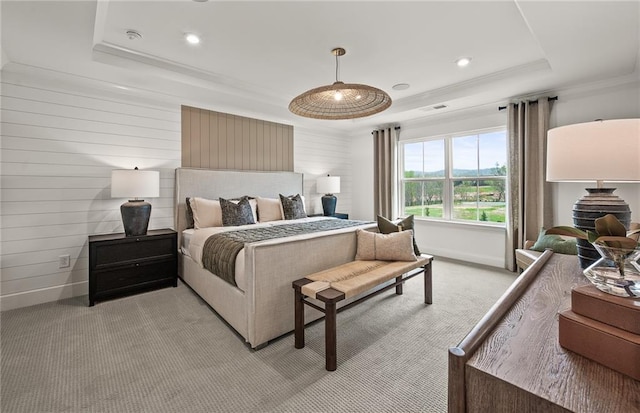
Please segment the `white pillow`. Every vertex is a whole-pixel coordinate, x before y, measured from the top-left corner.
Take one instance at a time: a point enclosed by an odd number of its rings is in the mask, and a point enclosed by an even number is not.
[[[203,198],[195,197],[190,199],[190,204],[193,212],[194,224],[195,229],[211,227],[219,227],[223,226],[222,215],[222,209],[218,200],[211,200]]]
[[[283,215],[280,200],[273,198],[267,198],[257,197],[257,206],[259,218],[259,222],[265,222],[281,220],[283,219]]]

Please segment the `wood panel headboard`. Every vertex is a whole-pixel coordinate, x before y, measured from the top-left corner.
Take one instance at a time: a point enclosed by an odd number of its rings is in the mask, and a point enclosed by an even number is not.
[[[303,193],[303,174],[294,172],[248,171],[216,170],[189,168],[176,168],[174,222],[175,228],[179,235],[187,226],[185,201],[187,197],[199,197],[211,199],[240,197],[244,195],[277,198],[279,194],[288,195]]]

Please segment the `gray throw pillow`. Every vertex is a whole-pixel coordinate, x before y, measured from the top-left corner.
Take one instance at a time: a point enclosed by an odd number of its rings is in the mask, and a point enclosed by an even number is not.
[[[237,203],[221,198],[219,200],[222,211],[222,216],[223,226],[237,226],[241,225],[256,224],[248,197],[242,197]]]
[[[279,195],[283,210],[285,220],[298,219],[307,217],[305,211],[303,202],[301,196],[297,194],[293,196],[284,196],[281,194]]]
[[[379,215],[378,214],[377,219],[378,229],[380,233],[387,234],[407,230],[411,230],[415,236],[414,221],[414,215],[411,215],[401,220],[391,221]],[[413,240],[413,246],[415,255],[419,257],[420,252],[416,243],[414,235]]]

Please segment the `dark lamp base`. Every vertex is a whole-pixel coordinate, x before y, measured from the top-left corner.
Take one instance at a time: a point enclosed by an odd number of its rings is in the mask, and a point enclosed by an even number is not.
[[[126,236],[139,236],[146,235],[151,211],[151,205],[143,200],[129,200],[129,201],[121,205],[121,212],[124,229]]]
[[[337,198],[333,195],[331,194],[327,194],[321,197],[324,215],[325,216],[333,216],[335,213],[336,206],[337,202]]]
[[[613,193],[616,188],[586,188],[588,194],[584,196],[575,203],[573,209],[573,219],[575,227],[584,231],[588,230],[595,231],[595,220],[608,214],[612,214],[628,229],[630,225],[631,213],[629,206],[626,202]],[[581,267],[584,269],[599,260],[601,256],[587,240],[577,239],[578,256]]]

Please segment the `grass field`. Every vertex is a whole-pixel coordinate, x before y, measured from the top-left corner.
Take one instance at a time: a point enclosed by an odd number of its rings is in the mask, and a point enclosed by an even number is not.
[[[499,203],[481,203],[477,205],[473,202],[468,203],[458,203],[454,205],[454,219],[478,221],[478,217],[482,217],[482,213],[485,212],[487,222],[505,222],[505,205],[503,202]],[[416,216],[420,216],[436,218],[443,218],[443,208],[442,204],[433,204],[428,206],[409,206],[405,207],[405,214],[412,214]]]

